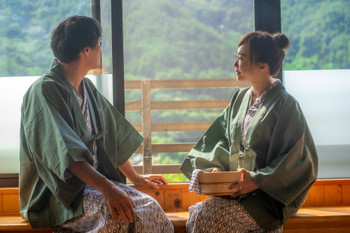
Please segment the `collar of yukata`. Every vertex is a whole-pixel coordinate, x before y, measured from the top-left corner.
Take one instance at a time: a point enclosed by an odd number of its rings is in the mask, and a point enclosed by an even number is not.
[[[273,78],[274,82],[268,87],[264,90],[262,94],[257,98],[254,104],[259,104],[263,102],[267,95],[273,88],[274,87],[279,83],[280,83],[280,80],[276,78]],[[250,100],[250,105],[252,105],[251,101],[252,99],[252,94],[253,94],[251,91]]]
[[[71,85],[71,86],[73,89],[75,95],[78,96],[83,99],[85,91],[85,85],[84,80],[82,80],[80,85],[82,86],[82,93],[79,92],[73,84],[69,81],[69,82]]]

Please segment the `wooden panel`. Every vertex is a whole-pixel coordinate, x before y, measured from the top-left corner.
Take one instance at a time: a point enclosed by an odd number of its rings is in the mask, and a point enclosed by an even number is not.
[[[165,208],[164,201],[164,190],[146,190],[145,193],[151,196],[156,200],[157,200],[157,201],[163,209]]]
[[[141,133],[142,131],[142,124],[140,123],[132,123],[132,125],[137,131]]]
[[[152,138],[151,133],[152,135],[151,118],[151,110],[150,106],[151,100],[150,83],[150,79],[146,81],[142,81],[142,110],[143,108],[142,117],[142,128],[143,136],[144,140],[142,144],[142,152],[143,156],[144,174],[151,174],[152,172]]]
[[[142,107],[141,105],[141,101],[139,100],[140,101],[126,102],[125,103],[125,110],[128,111],[140,111]]]
[[[178,131],[205,131],[211,126],[212,122],[168,122],[166,123],[153,123],[152,126],[152,132],[159,132]],[[142,132],[142,124],[138,123],[133,123],[132,125],[138,132]]]
[[[167,144],[152,144],[152,153],[167,153],[184,152],[189,152],[195,144],[196,143],[171,143]],[[135,152],[136,153],[142,153],[142,150],[140,146]]]
[[[223,109],[229,104],[230,100],[228,99],[218,99],[216,100],[194,100],[172,101],[152,101],[151,104],[151,109],[154,110],[185,110],[206,109]],[[125,107],[126,111],[142,111],[141,101],[134,101],[132,102],[127,102],[125,103]]]
[[[249,86],[251,85],[247,82],[242,82],[232,78],[226,78],[222,79],[189,79],[167,80],[152,80],[151,84],[151,88],[154,89],[184,89],[205,88],[221,88],[238,87],[242,87]]]
[[[176,165],[153,165],[153,173],[156,174],[167,174],[178,173],[182,173],[180,169],[179,170],[180,166],[179,164],[174,164]]]
[[[201,201],[200,196],[198,194],[191,192],[190,193],[188,189],[186,190],[182,190],[183,192],[183,208],[186,209],[187,209],[194,204]]]
[[[180,109],[184,110],[205,109],[223,109],[229,104],[230,100],[226,99],[218,99],[216,100],[193,100],[173,101],[153,101],[151,105],[151,109],[154,110],[180,110]]]
[[[322,185],[316,185],[314,184],[311,188],[308,194],[306,202],[305,201],[304,206],[320,206],[324,205],[324,186]]]
[[[170,144],[152,144],[152,152],[155,153],[166,153],[183,152],[189,152],[195,144],[196,143],[172,143]]]
[[[319,179],[317,180],[316,180],[315,184],[318,185],[332,185],[336,184],[343,185],[350,185],[350,179]]]
[[[3,197],[3,212],[6,213],[19,213],[19,198],[18,194],[4,194]]]
[[[166,123],[156,123],[152,124],[152,132],[158,132],[177,131],[205,131],[211,126],[212,122],[168,122]]]
[[[15,233],[30,232],[39,233],[37,232],[46,233],[52,233],[53,229],[52,228],[48,228],[32,229],[29,223],[30,222],[25,221],[21,216],[4,216],[0,217],[0,232],[10,232]]]
[[[129,81],[125,81],[124,84],[125,89],[128,90],[141,89],[141,80],[127,80]]]
[[[251,85],[247,82],[242,82],[232,78],[226,78],[222,79],[188,79],[166,80],[151,80],[151,89],[178,89],[199,88],[217,88],[240,87],[245,87]],[[125,89],[128,90],[141,89],[141,82],[146,80],[129,80],[125,82]]]
[[[341,205],[342,201],[342,186],[340,185],[326,185],[324,186],[325,198],[325,205],[328,206],[337,205]]]
[[[3,196],[0,192],[0,214],[3,213],[4,213],[3,204]]]
[[[183,210],[183,199],[182,190],[176,189],[178,190],[165,190],[165,196],[164,194],[165,200],[164,207],[165,205],[164,211],[172,211]]]
[[[350,205],[350,185],[346,184],[347,185],[342,185],[342,191],[343,203],[341,204],[346,205]]]

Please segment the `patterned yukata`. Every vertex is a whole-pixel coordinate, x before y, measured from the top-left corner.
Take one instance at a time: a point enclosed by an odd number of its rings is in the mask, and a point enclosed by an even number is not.
[[[254,219],[238,201],[227,197],[212,196],[204,201],[197,203],[189,208],[189,218],[186,224],[187,233],[230,233],[234,232],[239,233],[249,232],[262,233],[268,232],[275,233],[279,233],[283,232],[283,225],[274,229],[266,230],[262,229]],[[199,174],[204,171],[196,168],[193,173],[189,187],[189,191],[199,194],[199,184],[198,180]]]
[[[127,193],[134,202],[136,206],[135,210],[137,217],[133,223],[124,222],[118,214],[118,222],[114,223],[112,216],[108,207],[104,200],[103,194],[98,190],[86,184],[83,195],[83,207],[84,211],[82,216],[76,217],[67,221],[59,226],[54,227],[54,233],[69,233],[78,232],[101,233],[119,232],[152,233],[170,233],[174,231],[173,226],[156,200],[149,196],[122,183],[114,182],[117,186]],[[87,92],[85,86],[84,81],[82,81],[83,91],[83,95],[80,94],[76,88],[72,85],[73,91],[81,108],[90,133],[93,134],[93,129],[89,109]],[[94,153],[93,158],[94,162],[93,167],[97,169],[98,163],[96,153]],[[93,144],[93,151],[97,152],[97,145],[95,141]],[[73,176],[68,169],[66,176]]]
[[[267,232],[278,233],[283,232],[283,225],[275,226],[268,229],[263,229],[240,202],[239,198],[232,198],[229,196],[213,196],[200,203],[197,203],[189,208],[189,218],[187,222],[186,227],[188,233],[210,233],[239,232],[253,232],[260,233]],[[273,84],[264,91],[254,103],[252,101],[252,92],[250,93],[250,97],[247,108],[242,127],[241,142],[241,148],[244,142],[250,124],[254,116],[262,105],[266,97],[273,88],[277,85],[281,85],[279,80],[275,79]],[[200,169],[196,169],[193,171],[189,189],[193,192],[199,193],[198,174],[204,171]],[[238,163],[237,165],[238,169],[240,166]]]
[[[69,220],[63,224],[54,228],[54,233],[71,233],[75,232],[104,233],[135,233],[170,233],[174,232],[173,225],[165,215],[158,202],[148,195],[141,192],[121,183],[116,183],[116,185],[129,195],[136,205],[135,211],[137,216],[136,220],[132,223],[124,222],[118,214],[118,222],[114,223],[112,216],[108,207],[104,201],[104,198],[101,192],[89,186],[85,188],[83,196],[84,215]]]

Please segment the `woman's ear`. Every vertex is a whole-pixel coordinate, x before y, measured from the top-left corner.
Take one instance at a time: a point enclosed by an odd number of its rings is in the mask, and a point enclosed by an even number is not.
[[[267,63],[265,63],[259,62],[258,65],[259,71],[264,72],[269,72],[269,68]]]

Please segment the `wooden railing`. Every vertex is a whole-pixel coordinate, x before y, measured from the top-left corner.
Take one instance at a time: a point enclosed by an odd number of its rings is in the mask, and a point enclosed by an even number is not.
[[[172,165],[152,165],[152,153],[158,153],[189,152],[195,143],[182,143],[152,144],[152,132],[187,131],[205,131],[213,122],[177,122],[153,123],[151,117],[153,110],[182,110],[205,109],[224,109],[229,103],[230,99],[201,100],[167,101],[153,101],[151,97],[151,91],[155,89],[163,90],[172,89],[196,89],[246,87],[250,85],[245,82],[241,82],[231,78],[226,79],[192,79],[170,80],[147,80],[125,81],[125,90],[141,90],[141,100],[133,102],[126,102],[126,111],[141,111],[142,123],[136,123],[132,125],[143,135],[144,139],[142,146],[137,149],[136,153],[142,153],[143,159],[143,166],[134,166],[137,172],[145,174],[156,173],[181,173],[179,169],[180,164]]]

